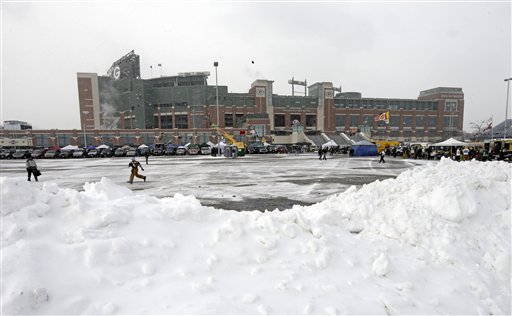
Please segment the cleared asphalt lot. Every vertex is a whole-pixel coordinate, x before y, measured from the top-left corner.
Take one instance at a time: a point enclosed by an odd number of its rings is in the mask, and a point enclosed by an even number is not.
[[[438,162],[387,157],[385,164],[378,164],[378,157],[349,157],[345,155],[328,156],[326,161],[320,161],[315,153],[308,153],[300,155],[282,154],[250,155],[234,159],[221,157],[201,156],[172,156],[150,157],[148,166],[143,157],[138,158],[145,170],[140,172],[147,176],[147,183],[137,178],[133,184],[127,183],[130,171],[128,165],[130,158],[36,159],[36,163],[43,174],[35,185],[41,185],[45,181],[57,183],[61,187],[83,190],[84,182],[99,182],[103,176],[118,184],[139,192],[157,197],[169,197],[177,193],[196,196],[202,204],[230,210],[269,210],[290,208],[295,204],[308,205],[320,201],[333,194],[342,192],[352,185],[360,186],[378,180],[393,178],[405,170],[416,166]],[[25,160],[0,160],[0,169],[2,176],[26,178]]]

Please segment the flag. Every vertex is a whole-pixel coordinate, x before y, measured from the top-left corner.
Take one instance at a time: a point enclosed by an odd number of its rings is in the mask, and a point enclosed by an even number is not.
[[[385,121],[387,125],[388,123],[389,125],[389,111],[385,112],[384,112],[374,117],[374,121],[376,122],[381,121]]]
[[[493,117],[489,118],[489,119],[486,124],[486,127],[481,131],[484,132],[488,130],[492,129],[493,125]]]

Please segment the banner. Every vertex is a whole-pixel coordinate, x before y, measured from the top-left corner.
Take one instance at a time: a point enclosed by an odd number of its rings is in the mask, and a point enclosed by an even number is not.
[[[381,121],[385,121],[387,125],[388,123],[389,125],[389,111],[385,112],[384,112],[374,117],[374,121],[376,122]]]

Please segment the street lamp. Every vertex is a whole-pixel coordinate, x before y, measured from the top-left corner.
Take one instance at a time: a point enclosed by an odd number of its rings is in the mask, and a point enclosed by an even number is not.
[[[507,82],[507,90],[506,105],[506,109],[505,124],[503,138],[504,139],[506,138],[507,126],[508,113],[509,101],[508,102],[509,96],[509,90],[510,82],[512,79],[512,78],[507,78],[509,79],[504,79],[505,82]]]
[[[130,126],[132,130],[133,128],[133,114],[134,106],[131,106],[130,109]]]
[[[89,115],[89,111],[82,111],[82,112],[84,115],[83,133],[84,141],[84,148],[87,147],[86,136],[86,117],[85,117],[88,113]]]
[[[217,72],[218,62],[215,61],[214,64],[215,70],[216,88],[216,100],[217,118],[217,127],[220,127],[219,116],[219,107],[218,90],[218,81]]]

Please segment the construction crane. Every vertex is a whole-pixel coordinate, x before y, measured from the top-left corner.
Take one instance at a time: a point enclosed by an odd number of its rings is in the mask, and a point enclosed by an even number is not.
[[[227,133],[222,129],[214,124],[212,124],[212,128],[214,129],[223,135],[226,140],[231,144],[237,147],[238,155],[239,156],[244,156],[245,154],[245,143],[240,141],[236,141],[232,136]]]

